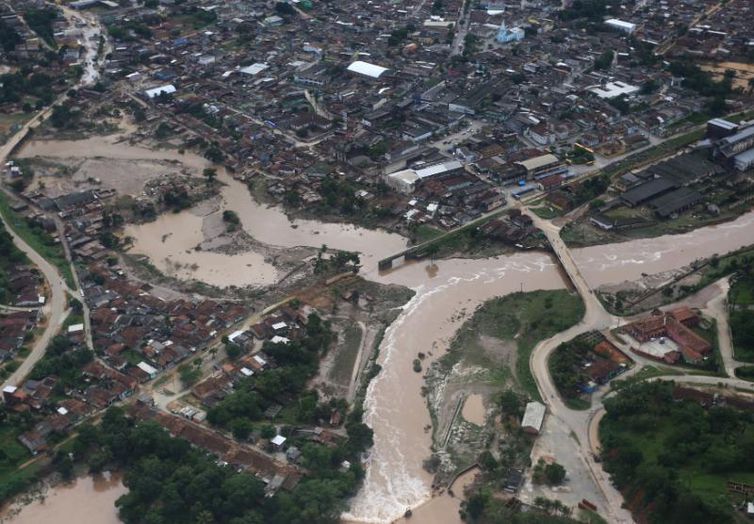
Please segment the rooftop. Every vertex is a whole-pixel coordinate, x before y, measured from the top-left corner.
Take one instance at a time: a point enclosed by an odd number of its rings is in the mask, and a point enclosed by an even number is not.
[[[377,79],[381,77],[384,73],[388,71],[388,68],[362,61],[355,61],[348,66],[347,70],[359,74]]]

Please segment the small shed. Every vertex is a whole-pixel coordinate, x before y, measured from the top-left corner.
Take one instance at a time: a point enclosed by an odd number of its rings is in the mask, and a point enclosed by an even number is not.
[[[528,402],[525,411],[521,425],[524,432],[534,435],[538,435],[540,433],[544,419],[546,410],[546,406],[539,402]]]

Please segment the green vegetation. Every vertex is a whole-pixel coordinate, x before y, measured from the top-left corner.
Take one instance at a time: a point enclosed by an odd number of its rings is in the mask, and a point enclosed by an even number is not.
[[[541,457],[533,469],[533,481],[536,483],[541,484],[545,483],[551,486],[559,485],[562,484],[566,476],[566,471],[564,467],[556,462],[550,463],[546,463]]]
[[[727,480],[754,483],[754,414],[716,405],[706,410],[694,401],[674,401],[672,395],[674,384],[665,382],[653,382],[633,385],[620,391],[616,396],[605,401],[607,413],[600,426],[605,468],[630,502],[635,516],[641,516],[650,522],[681,523],[696,521],[708,523],[726,523],[735,521],[726,487]]]
[[[42,72],[32,72],[31,67],[25,66],[20,71],[0,75],[0,103],[17,103],[32,97],[37,99],[36,109],[49,105],[53,101],[54,97],[53,85],[55,81],[50,75]],[[32,111],[30,106],[26,108]]]
[[[12,496],[25,490],[37,479],[38,468],[32,465],[19,469],[21,465],[30,459],[31,455],[26,448],[21,445],[17,438],[21,433],[31,428],[30,417],[24,415],[6,412],[3,408],[2,412],[3,416],[0,422],[0,500],[4,501]]]
[[[184,364],[178,367],[179,376],[182,383],[186,388],[191,386],[201,379],[202,375],[201,366],[196,364],[201,364],[200,360]]]
[[[537,497],[534,502],[534,509],[526,512],[519,512],[508,505],[506,499],[495,497],[492,489],[481,489],[462,503],[461,516],[465,522],[476,524],[570,524],[579,522],[570,518],[571,509],[558,501]]]
[[[424,224],[420,224],[413,228],[412,234],[413,242],[415,244],[420,244],[430,240],[432,240],[443,234],[443,231],[435,227],[428,225]]]
[[[665,142],[630,155],[620,161],[612,163],[601,171],[602,173],[610,178],[622,175],[629,171],[665,157],[690,144],[699,140],[704,137],[705,129],[697,129],[665,141]]]
[[[8,293],[7,278],[8,274],[18,265],[27,262],[26,256],[21,251],[17,249],[10,234],[5,229],[4,224],[0,223],[0,303],[6,304],[10,298]]]
[[[63,103],[55,106],[50,116],[50,122],[55,128],[62,129],[72,129],[76,128],[82,115],[81,111],[73,110],[70,104]]]
[[[748,365],[750,366],[741,366],[735,370],[736,377],[750,381],[754,381],[754,366]]]
[[[530,208],[535,214],[541,218],[549,220],[562,216],[563,212],[556,208],[545,203],[543,205],[534,208]]]
[[[314,269],[315,273],[321,273],[330,272],[334,273],[343,272],[348,270],[356,272],[360,264],[360,258],[357,252],[337,251],[331,256],[325,258],[325,255],[328,251],[326,245],[323,245],[318,252]]]
[[[481,306],[459,331],[451,347],[451,352],[448,358],[451,366],[461,358],[472,358],[471,364],[486,365],[493,365],[479,348],[478,337],[483,336],[493,337],[516,345],[515,377],[522,390],[532,399],[541,399],[529,366],[529,358],[534,347],[541,341],[576,324],[584,315],[584,305],[579,297],[564,290],[550,291],[518,292],[490,300]],[[473,350],[470,354],[465,353],[469,347]],[[491,369],[499,374],[501,370]]]
[[[17,45],[22,42],[21,36],[10,26],[3,20],[0,20],[0,45],[5,53],[9,53],[13,51]]]
[[[231,210],[224,210],[222,214],[222,219],[226,224],[226,228],[230,231],[235,231],[240,225],[240,219],[238,215],[235,211]]]
[[[589,178],[583,182],[572,186],[573,191],[575,198],[574,205],[578,206],[591,201],[604,193],[607,189],[610,183],[610,178],[604,175],[601,175]]]
[[[677,369],[666,367],[644,366],[635,374],[627,378],[617,379],[610,382],[611,389],[616,391],[627,387],[659,376],[680,375],[683,373]]]
[[[39,226],[30,222],[17,214],[11,209],[6,195],[0,190],[0,213],[3,217],[11,226],[17,235],[23,239],[28,245],[58,269],[69,287],[74,288],[75,284],[73,278],[72,269],[65,256],[62,246],[57,242]]]
[[[55,47],[56,45],[54,38],[53,23],[58,17],[57,9],[51,8],[44,8],[42,9],[30,9],[26,10],[23,16],[28,26],[51,46]]]
[[[729,295],[729,310],[730,326],[733,337],[734,352],[737,360],[748,362],[754,362],[754,313],[751,308],[754,303],[754,270],[751,257],[743,257],[735,262],[738,271],[732,278],[732,283]]]
[[[113,39],[123,41],[133,41],[139,38],[148,39],[152,37],[152,31],[146,24],[133,20],[120,20],[106,28],[109,34]]]
[[[590,19],[596,22],[601,22],[607,13],[605,0],[575,0],[569,8],[561,10],[559,13],[561,19],[566,20],[574,20],[583,18]]]
[[[294,402],[289,402],[288,408],[284,416],[290,423],[313,424],[319,419],[329,415],[332,406],[319,404],[316,391],[305,391],[310,378],[316,374],[320,357],[329,347],[333,339],[333,334],[328,323],[324,322],[315,314],[311,314],[307,323],[306,336],[299,340],[291,341],[287,344],[266,342],[263,350],[278,363],[279,367],[267,370],[257,376],[247,378],[239,383],[232,394],[226,397],[208,412],[208,421],[215,426],[230,428],[241,418],[253,422],[262,422],[265,409],[276,404],[285,404],[284,399],[298,399]]]
[[[196,523],[226,522],[231,524],[272,523],[327,523],[337,521],[345,506],[346,498],[354,494],[363,473],[352,449],[343,445],[333,448],[308,443],[302,444],[303,461],[309,473],[293,490],[279,492],[271,497],[265,497],[265,484],[251,474],[238,472],[232,467],[219,465],[214,458],[182,439],[173,438],[155,422],[150,421],[136,424],[125,416],[120,408],[112,408],[105,413],[99,426],[82,425],[73,446],[73,456],[85,461],[93,472],[116,468],[125,472],[124,481],[130,491],[116,502],[121,520],[128,524],[149,522]],[[68,457],[58,454],[57,461],[59,469],[65,470]],[[340,463],[351,458],[353,466],[346,470],[340,469]]]
[[[477,461],[481,469],[481,475],[476,489],[462,505],[461,516],[466,522],[479,523],[501,523],[522,522],[543,523],[560,522],[565,523],[574,521],[564,518],[570,515],[570,509],[556,501],[551,501],[538,497],[534,502],[535,510],[527,513],[519,513],[513,508],[506,505],[504,500],[496,495],[508,484],[511,474],[517,477],[521,471],[529,466],[532,443],[531,438],[520,428],[520,420],[524,412],[525,399],[512,390],[508,389],[500,394],[496,403],[499,409],[502,432],[497,440],[498,452],[495,457],[488,448],[479,454]],[[554,485],[562,483],[566,473],[564,468],[556,463],[547,465],[540,461],[535,468],[536,481]]]
[[[49,344],[42,359],[35,365],[30,374],[30,378],[40,380],[51,375],[59,377],[58,388],[69,387],[82,384],[81,368],[93,359],[93,353],[85,348],[74,349],[72,343],[66,336],[58,335]]]
[[[334,381],[340,384],[346,385],[350,383],[351,378],[362,340],[362,329],[356,324],[349,323],[342,331],[343,341],[334,360],[329,376]]]
[[[413,32],[415,28],[412,23],[402,28],[397,28],[393,30],[388,38],[387,43],[388,47],[395,47],[401,44],[407,38],[409,33]]]
[[[612,64],[615,54],[614,50],[606,50],[595,60],[594,65],[595,69],[601,70],[605,70],[609,69]]]

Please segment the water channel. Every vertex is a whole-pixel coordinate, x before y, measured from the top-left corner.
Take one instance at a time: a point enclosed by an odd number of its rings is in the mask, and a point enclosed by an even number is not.
[[[381,374],[369,385],[366,403],[366,420],[374,430],[374,445],[364,485],[346,516],[348,521],[387,522],[400,518],[407,508],[424,508],[416,514],[428,516],[411,522],[457,522],[457,499],[439,498],[438,513],[425,504],[431,497],[431,476],[421,468],[430,451],[429,415],[421,392],[422,376],[412,371],[412,361],[420,351],[435,358],[444,352],[458,327],[483,301],[519,290],[555,289],[566,286],[550,256],[540,253],[524,253],[478,260],[455,259],[438,261],[435,269],[428,271],[425,263],[414,263],[381,275],[376,269],[377,260],[404,248],[406,239],[398,235],[346,225],[303,220],[290,221],[279,208],[257,204],[241,183],[222,173],[219,179],[224,183],[221,208],[236,210],[246,231],[259,242],[283,247],[327,245],[334,248],[362,252],[363,276],[380,282],[400,284],[418,291],[387,331],[380,349]],[[732,222],[683,234],[572,250],[574,258],[591,286],[620,282],[685,266],[694,260],[726,252],[754,243],[754,213],[749,213]],[[175,273],[180,278],[196,278],[217,285],[265,285],[277,278],[272,266],[252,253],[231,256],[192,250],[201,237],[202,218],[186,211],[163,216],[155,223],[129,227],[127,233],[135,238],[135,251],[148,255],[156,266],[165,269],[167,259],[197,266],[190,274]],[[173,159],[194,170],[206,167],[206,160],[195,155],[149,149],[99,138],[75,142],[31,142],[22,150],[22,156],[85,157],[93,151],[108,158]],[[57,520],[36,520],[43,523]]]

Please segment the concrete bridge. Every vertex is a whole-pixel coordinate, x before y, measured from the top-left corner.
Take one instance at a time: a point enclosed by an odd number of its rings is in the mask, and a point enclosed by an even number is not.
[[[436,237],[416,245],[407,248],[401,251],[383,259],[378,262],[378,268],[380,271],[387,270],[393,267],[394,261],[403,258],[407,260],[422,258],[432,254],[433,247],[464,231],[481,225],[489,221],[503,213],[504,209],[497,209],[456,228],[441,234]]]

